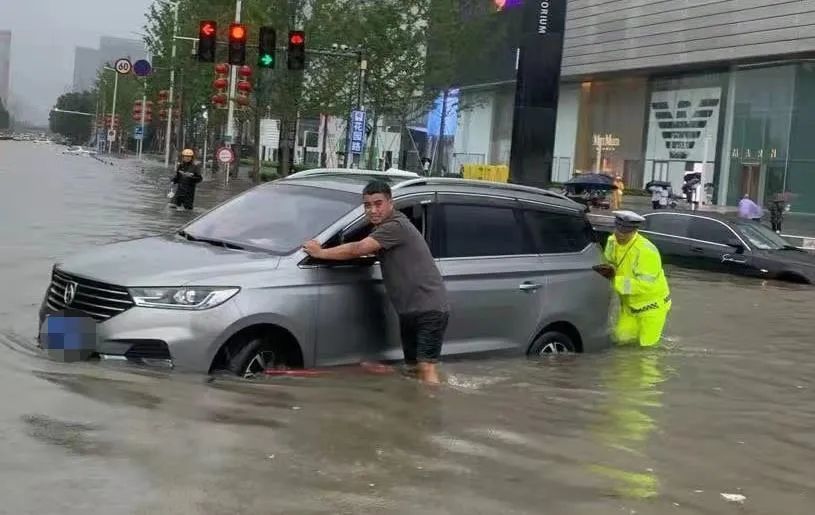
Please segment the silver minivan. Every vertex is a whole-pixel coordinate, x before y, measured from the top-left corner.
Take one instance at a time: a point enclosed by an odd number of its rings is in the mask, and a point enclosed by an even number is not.
[[[402,357],[397,318],[384,293],[380,269],[375,257],[340,263],[319,262],[303,253],[301,243],[314,238],[329,246],[364,238],[371,231],[361,204],[361,189],[373,178],[390,182],[397,208],[406,214],[425,236],[445,281],[452,311],[442,353],[446,356],[498,351],[516,352],[522,355],[596,351],[610,346],[607,327],[611,293],[608,282],[591,268],[602,262],[601,251],[581,206],[556,193],[517,185],[420,176],[406,172],[374,172],[319,168],[255,187],[203,214],[174,233],[105,245],[56,263],[40,311],[40,345],[48,349],[47,328],[63,317],[79,318],[93,328],[90,357],[165,364],[181,370],[207,373],[225,370],[244,377],[273,368],[308,368],[354,363],[366,360],[398,360]]]

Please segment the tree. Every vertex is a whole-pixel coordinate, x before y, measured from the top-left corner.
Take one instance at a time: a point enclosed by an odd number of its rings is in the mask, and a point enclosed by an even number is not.
[[[52,132],[60,134],[68,139],[74,144],[87,142],[90,138],[92,129],[93,117],[85,115],[52,111],[49,117],[49,127]],[[74,92],[62,94],[57,100],[55,108],[91,114],[95,112],[96,104],[96,96],[94,92],[87,91],[79,93]]]

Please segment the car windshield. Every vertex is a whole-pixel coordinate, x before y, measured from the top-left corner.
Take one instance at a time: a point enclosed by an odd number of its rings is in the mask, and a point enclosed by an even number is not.
[[[735,224],[742,234],[750,241],[751,245],[763,250],[782,250],[790,247],[789,243],[768,228],[756,223],[739,222]]]
[[[193,239],[211,242],[227,242],[234,246],[260,249],[279,255],[288,255],[298,249],[307,240],[316,236],[340,218],[361,204],[361,198],[358,194],[315,187],[286,184],[276,182],[255,188],[224,204],[184,228],[184,235]]]

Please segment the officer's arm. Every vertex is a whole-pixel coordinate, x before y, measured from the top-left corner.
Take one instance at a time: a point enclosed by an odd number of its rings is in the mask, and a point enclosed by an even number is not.
[[[637,249],[638,255],[634,257],[635,263],[632,270],[633,276],[625,276],[618,274],[614,280],[614,287],[617,292],[622,295],[640,295],[649,293],[656,289],[657,285],[657,280],[662,269],[661,259],[658,252],[649,250],[645,248]]]

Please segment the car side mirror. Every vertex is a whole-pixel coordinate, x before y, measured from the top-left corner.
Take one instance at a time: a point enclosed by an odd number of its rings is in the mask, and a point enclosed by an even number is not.
[[[729,240],[728,239],[727,245],[734,248],[736,253],[739,254],[743,254],[745,250],[743,243],[740,240],[733,238]]]

